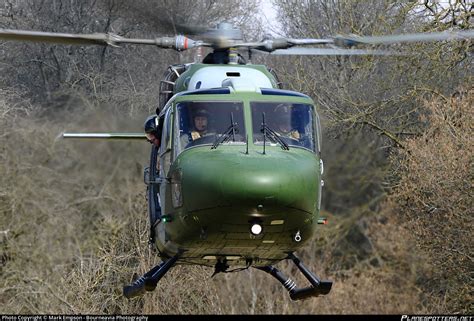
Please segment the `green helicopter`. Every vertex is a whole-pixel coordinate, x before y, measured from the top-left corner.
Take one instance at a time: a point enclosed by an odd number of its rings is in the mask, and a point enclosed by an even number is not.
[[[244,42],[240,30],[227,23],[222,23],[200,36],[204,40],[193,40],[184,36],[149,39],[131,39],[112,34],[68,34],[10,30],[0,30],[0,39],[90,45],[110,45],[131,44],[150,45],[179,51],[208,46],[214,50],[201,62],[169,66],[160,84],[160,102],[156,114],[145,120],[145,133],[64,133],[63,138],[96,139],[133,139],[152,143],[149,165],[145,170],[144,179],[147,189],[150,232],[150,244],[157,250],[162,262],[124,288],[124,296],[131,298],[155,289],[160,279],[176,264],[206,265],[215,269],[215,273],[237,271],[252,267],[268,273],[277,279],[287,289],[293,301],[328,294],[333,282],[322,280],[310,271],[295,255],[317,232],[317,225],[327,223],[320,215],[323,167],[320,151],[321,145],[321,132],[318,114],[313,100],[305,94],[282,89],[276,74],[265,66],[250,63],[252,53],[265,53],[275,55],[390,55],[396,52],[373,49],[360,49],[360,45],[371,45],[407,42],[458,40],[474,38],[474,30],[467,31],[370,37],[340,36],[324,39],[294,39],[290,38],[268,39],[257,42]],[[302,288],[272,265],[289,258],[311,284]],[[249,63],[238,51],[242,49],[249,52]],[[331,46],[327,48],[315,48],[314,46]],[[297,46],[312,46],[304,49]]]

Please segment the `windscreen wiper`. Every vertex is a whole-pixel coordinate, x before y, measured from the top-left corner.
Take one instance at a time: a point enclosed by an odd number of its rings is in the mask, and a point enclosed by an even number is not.
[[[265,119],[265,115],[266,114],[262,113],[262,126],[261,130],[263,134],[263,143],[264,149],[263,153],[265,154],[266,137],[267,135],[271,138],[276,142],[280,144],[281,148],[284,150],[289,150],[289,148],[288,144],[284,141],[282,139],[277,133],[266,124]]]
[[[212,146],[211,149],[215,149],[221,144],[228,142],[232,136],[232,141],[235,142],[235,134],[238,133],[238,124],[234,121],[233,117],[233,113],[231,112],[230,114],[231,124],[226,130],[223,134],[218,137]]]

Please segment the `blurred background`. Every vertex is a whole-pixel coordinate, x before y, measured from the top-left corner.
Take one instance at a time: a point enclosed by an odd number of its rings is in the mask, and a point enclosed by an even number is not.
[[[141,131],[145,116],[155,113],[159,95],[159,81],[169,64],[193,62],[195,52],[178,53],[145,46],[89,47],[0,41],[0,314],[226,314],[473,313],[473,219],[474,179],[473,47],[470,41],[404,45],[407,56],[349,57],[253,57],[253,61],[274,68],[286,88],[309,94],[315,101],[323,123],[324,181],[322,215],[330,220],[298,255],[321,277],[335,282],[330,295],[301,302],[292,302],[283,286],[258,270],[212,276],[211,268],[177,266],[161,280],[156,291],[131,301],[122,297],[122,286],[130,282],[134,272],[143,273],[160,261],[147,247],[148,221],[143,174],[150,148],[149,143],[63,141],[57,137],[64,131]],[[212,25],[225,20],[241,28],[246,40],[261,40],[267,34],[307,38],[322,38],[338,34],[374,35],[466,29],[473,28],[472,1],[413,1],[289,0],[257,1],[117,0],[0,0],[0,28],[76,33],[111,32],[127,37],[149,38],[175,34],[177,24]],[[294,267],[283,262],[277,266],[289,274],[296,275]]]

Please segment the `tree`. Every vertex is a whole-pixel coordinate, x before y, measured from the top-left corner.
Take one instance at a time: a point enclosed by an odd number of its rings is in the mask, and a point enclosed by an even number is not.
[[[382,173],[380,171],[391,149],[403,147],[404,138],[420,134],[427,124],[419,121],[419,116],[427,113],[417,100],[418,96],[436,92],[444,93],[469,80],[473,57],[467,57],[470,42],[462,41],[446,43],[413,44],[400,47],[408,55],[398,56],[317,57],[285,58],[275,60],[274,65],[290,88],[308,93],[316,102],[322,113],[323,124],[328,137],[345,137],[334,142],[323,143],[324,155],[336,155],[334,151],[339,150],[335,159],[325,159],[329,175],[332,171],[331,166],[336,165],[338,170],[333,172],[343,175],[361,171],[342,160],[350,158],[356,148],[367,161],[357,165],[371,168],[380,181],[372,187],[376,193],[366,192],[374,197],[384,191],[387,182],[382,177],[388,178],[388,172]],[[364,35],[376,35],[409,32],[440,31],[453,25],[438,17],[422,3],[412,2],[395,3],[391,1],[310,1],[276,0],[283,29],[289,37],[322,38],[332,35],[353,33]],[[468,6],[458,3],[449,7],[449,12],[455,14],[457,28],[467,28]],[[338,191],[333,187],[334,193],[329,193],[331,181],[339,181],[338,176],[326,177],[327,188],[325,198],[337,201]],[[356,186],[349,194],[360,195]],[[363,198],[356,204],[363,205],[367,200]],[[354,137],[360,137],[359,142],[354,141]],[[349,137],[350,143],[343,143]]]
[[[148,46],[124,46],[124,48],[113,48],[97,46],[81,46],[7,42],[3,48],[0,82],[3,87],[18,87],[35,102],[63,108],[68,105],[79,96],[87,96],[115,106],[122,112],[154,111],[158,101],[160,77],[168,65],[193,61],[192,54],[182,54],[167,50],[163,50]],[[211,25],[222,20],[229,20],[241,26],[255,23],[253,13],[257,3],[253,1],[242,1],[237,5],[228,1],[169,1],[159,2],[147,0],[132,2],[121,0],[101,0],[71,1],[57,0],[50,2],[26,0],[26,1],[6,1],[5,8],[0,16],[0,27],[4,28],[71,33],[114,33],[127,37],[151,38],[179,33],[179,24],[188,24]]]
[[[474,99],[473,88],[456,90],[451,96],[435,95],[423,102],[430,113],[427,117],[430,127],[419,137],[405,141],[406,148],[393,160],[400,176],[400,181],[390,197],[389,202],[390,215],[400,216],[415,237],[417,246],[422,250],[431,266],[431,274],[420,279],[421,286],[437,300],[432,305],[440,305],[440,311],[447,311],[453,313],[472,313],[472,271],[474,267],[474,252],[472,234],[474,223],[473,199],[474,165],[474,142],[472,138],[474,119],[473,105]]]

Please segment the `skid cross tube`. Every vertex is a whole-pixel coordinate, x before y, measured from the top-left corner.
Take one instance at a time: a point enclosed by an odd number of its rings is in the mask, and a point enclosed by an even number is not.
[[[294,262],[297,267],[311,284],[311,286],[304,288],[298,288],[295,282],[286,276],[280,271],[276,268],[272,266],[256,267],[265,272],[270,274],[274,277],[286,288],[290,295],[290,298],[295,301],[327,294],[330,292],[332,285],[332,281],[321,280],[304,266],[300,260],[295,256],[291,252],[288,257],[290,259]]]
[[[153,268],[135,281],[129,286],[124,286],[123,291],[124,297],[131,298],[142,295],[147,291],[154,291],[159,281],[174,265],[178,259],[181,253],[179,253],[166,261],[162,262]]]

